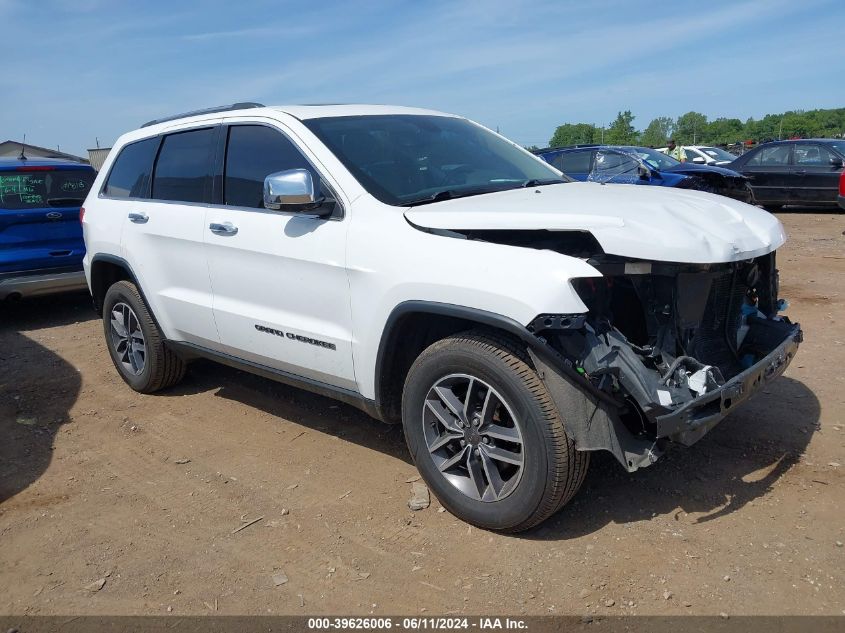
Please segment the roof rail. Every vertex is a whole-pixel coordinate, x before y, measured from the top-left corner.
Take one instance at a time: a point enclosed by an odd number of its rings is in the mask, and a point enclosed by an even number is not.
[[[161,123],[188,117],[244,109],[265,107],[264,104],[253,102],[241,102],[228,105],[214,107],[186,112],[149,121],[140,126],[142,128]]]

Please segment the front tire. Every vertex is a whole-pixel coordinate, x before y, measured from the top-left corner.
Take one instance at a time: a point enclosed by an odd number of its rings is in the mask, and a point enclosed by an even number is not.
[[[111,286],[105,296],[103,304],[103,324],[106,341],[110,356],[122,379],[134,390],[141,393],[152,393],[176,384],[183,378],[187,366],[175,353],[164,345],[164,337],[155,322],[135,285],[128,281],[119,281]]]
[[[519,346],[507,339],[481,332],[469,332],[448,337],[431,345],[414,362],[407,376],[403,393],[403,424],[407,443],[420,474],[444,506],[462,520],[486,529],[519,532],[535,526],[556,512],[574,496],[583,481],[589,462],[589,453],[576,451],[574,443],[565,434],[562,420],[543,384]]]

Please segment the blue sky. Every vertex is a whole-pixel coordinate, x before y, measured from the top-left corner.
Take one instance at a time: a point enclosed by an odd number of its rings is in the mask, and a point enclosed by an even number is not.
[[[786,110],[845,106],[845,2],[841,0],[683,0],[640,2],[616,0],[578,2],[511,0],[429,2],[216,0],[204,2],[148,0],[0,0],[0,48],[6,77],[0,90],[0,140],[26,138],[32,143],[81,154],[96,141],[107,147],[122,133],[158,116],[224,103],[251,100],[270,104],[336,102],[387,103],[428,107],[466,115],[526,145],[544,145],[562,122],[608,123],[620,109],[632,109],[640,130],[655,116],[675,116],[691,110],[743,119]]]

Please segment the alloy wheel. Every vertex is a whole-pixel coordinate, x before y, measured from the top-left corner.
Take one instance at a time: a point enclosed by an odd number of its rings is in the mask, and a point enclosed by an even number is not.
[[[486,502],[500,501],[513,492],[521,477],[524,465],[523,437],[519,422],[507,402],[491,385],[476,377],[464,374],[452,374],[439,379],[428,392],[423,408],[422,423],[427,446],[435,465],[447,481],[465,495],[475,500]]]
[[[128,304],[120,302],[114,305],[111,310],[110,328],[111,342],[117,356],[127,373],[138,375],[144,371],[146,356],[146,345],[142,330],[137,316]]]

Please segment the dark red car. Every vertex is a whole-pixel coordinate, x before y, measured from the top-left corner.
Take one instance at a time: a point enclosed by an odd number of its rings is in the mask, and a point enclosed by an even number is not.
[[[845,210],[845,170],[840,175],[838,197],[838,203],[840,207]]]

